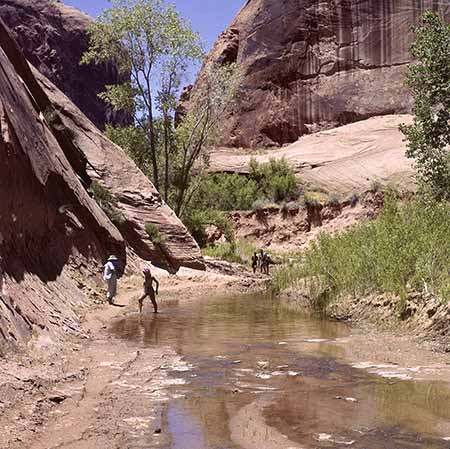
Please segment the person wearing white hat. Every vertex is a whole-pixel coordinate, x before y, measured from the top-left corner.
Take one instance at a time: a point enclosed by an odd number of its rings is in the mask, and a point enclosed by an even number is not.
[[[148,295],[154,307],[154,313],[158,313],[158,308],[156,300],[156,295],[158,294],[159,284],[158,280],[154,277],[152,275],[150,268],[147,267],[143,269],[144,279],[144,290],[143,294],[139,300],[139,310],[141,314],[143,307],[143,301]],[[157,284],[156,285],[156,292],[153,287],[153,283]]]
[[[104,265],[103,278],[106,283],[107,281],[107,299],[109,304],[113,304],[113,299],[117,293],[117,283],[118,275],[117,270],[118,258],[112,254],[108,259],[107,263]]]

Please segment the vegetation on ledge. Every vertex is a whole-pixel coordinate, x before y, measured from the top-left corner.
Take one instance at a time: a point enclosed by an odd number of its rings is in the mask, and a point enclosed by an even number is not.
[[[450,260],[447,256],[450,252],[450,204],[444,203],[413,200],[405,205],[391,198],[386,203],[378,218],[372,221],[360,224],[349,230],[337,235],[322,234],[303,255],[302,263],[285,266],[277,272],[273,281],[273,290],[278,292],[289,287],[301,287],[306,290],[315,306],[323,307],[335,300],[345,296],[364,296],[372,293],[387,292],[395,294],[404,299],[410,290],[431,293],[446,302],[450,299]]]

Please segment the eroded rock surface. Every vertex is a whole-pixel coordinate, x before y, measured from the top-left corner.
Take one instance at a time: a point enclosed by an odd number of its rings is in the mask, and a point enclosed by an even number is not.
[[[448,0],[337,0],[330,1],[311,0],[249,0],[226,31],[220,36],[209,56],[209,60],[224,63],[236,62],[241,76],[241,85],[237,103],[227,114],[222,133],[223,146],[246,147],[277,146],[296,141],[302,135],[380,115],[410,112],[411,100],[403,84],[406,66],[411,60],[408,49],[413,37],[411,26],[418,23],[425,9],[434,9],[450,20],[450,5]]]
[[[87,298],[101,295],[101,267],[108,255],[115,252],[125,265],[129,253],[136,263],[136,255],[174,271],[183,265],[202,269],[203,263],[198,246],[171,210],[164,204],[155,188],[125,155],[121,149],[108,141],[84,114],[46,78],[30,67],[5,24],[0,20],[0,190],[0,350],[5,341],[15,344],[24,343],[31,335],[44,333],[49,336],[49,342],[66,334],[79,332],[79,315],[87,303]],[[93,178],[104,185],[118,199],[118,207],[124,218],[123,228],[117,229],[87,190]],[[162,244],[155,248],[144,232],[144,224],[148,221],[157,225],[164,239]]]
[[[2,289],[0,293],[0,341],[23,342],[36,330],[43,330],[62,334],[78,330],[76,310],[86,298],[78,287],[77,277],[89,276],[95,273],[94,266],[103,260],[110,251],[116,253],[125,261],[125,243],[121,235],[108,219],[95,201],[90,198],[56,138],[40,116],[40,111],[50,103],[34,78],[26,62],[4,24],[0,21],[0,155],[0,250],[2,281]],[[73,157],[81,162],[82,156],[78,153]]]
[[[113,123],[117,124],[128,123],[128,117],[124,114],[115,112],[97,97],[98,93],[104,91],[105,85],[117,83],[121,80],[116,69],[113,64],[80,66],[79,62],[83,53],[87,48],[87,37],[86,30],[92,19],[83,13],[58,1],[46,0],[1,0],[0,5],[0,16],[10,28],[26,58],[43,74],[64,92],[99,128],[103,128],[106,123]]]
[[[386,185],[393,184],[406,190],[415,189],[414,172],[411,161],[405,157],[406,146],[404,136],[399,129],[399,124],[411,124],[412,116],[406,115],[389,115],[370,118],[359,122],[301,137],[298,141],[282,149],[270,150],[252,156],[249,152],[232,149],[219,149],[211,154],[209,171],[214,172],[232,172],[245,174],[249,172],[251,158],[255,159],[260,163],[267,163],[273,158],[285,158],[303,182],[330,192],[346,195],[356,192],[366,192],[374,182]]]
[[[91,179],[101,182],[118,201],[117,207],[127,222],[120,229],[128,245],[140,258],[148,260],[172,271],[176,271],[182,266],[200,269],[205,268],[198,245],[175,214],[164,202],[159,193],[148,179],[126,155],[122,149],[107,139],[62,92],[36,70],[34,74],[50,99],[53,109],[58,111],[66,129],[70,130],[71,142],[81,151],[88,161],[87,172]],[[155,225],[163,237],[163,243],[154,246],[145,229],[145,223],[151,223]]]

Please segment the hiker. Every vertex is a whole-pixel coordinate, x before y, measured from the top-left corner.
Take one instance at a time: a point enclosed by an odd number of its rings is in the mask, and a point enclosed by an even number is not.
[[[119,261],[117,257],[112,254],[108,259],[107,263],[104,266],[103,278],[107,283],[107,300],[109,304],[113,304],[113,299],[117,293],[117,280],[119,276],[118,272],[118,268]]]
[[[261,273],[265,273],[265,267],[267,255],[264,251],[263,249],[260,250],[259,259],[259,264]]]
[[[274,263],[273,262],[269,254],[266,254],[265,265],[264,270],[265,274],[269,275],[270,273],[270,265]]]
[[[253,255],[251,261],[252,259],[252,265],[253,273],[256,274],[256,272],[259,262],[259,260],[257,252],[255,251]]]
[[[156,295],[158,295],[159,283],[157,279],[152,276],[150,268],[146,267],[143,271],[144,277],[144,290],[143,294],[139,300],[139,310],[141,314],[143,307],[143,302],[146,296],[149,296],[154,308],[154,313],[158,313],[158,308],[156,300]],[[156,292],[153,287],[153,283],[157,284],[156,285]]]

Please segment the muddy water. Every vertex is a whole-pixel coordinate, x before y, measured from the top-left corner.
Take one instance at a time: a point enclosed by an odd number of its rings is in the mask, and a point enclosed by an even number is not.
[[[128,340],[131,347],[151,345],[171,345],[187,362],[169,374],[174,378],[162,423],[162,434],[167,436],[163,447],[174,449],[277,448],[287,449],[348,447],[362,449],[437,449],[450,448],[450,389],[446,383],[409,380],[408,371],[394,366],[372,366],[369,359],[353,365],[345,360],[345,344],[351,336],[351,329],[343,324],[320,320],[261,296],[215,298],[184,305],[175,302],[162,304],[163,313],[158,315],[130,316],[115,323],[113,330],[116,336]]]

